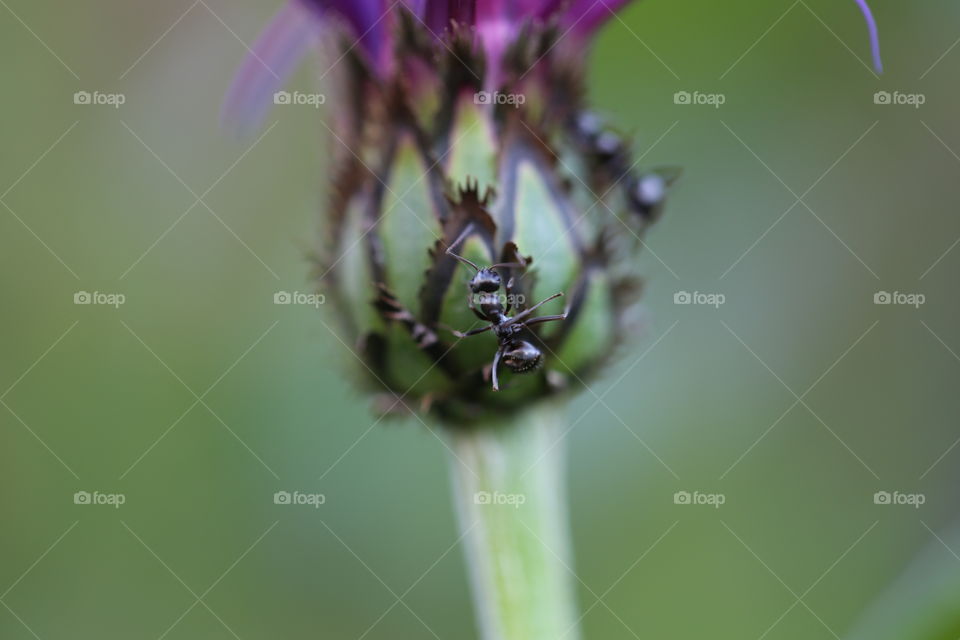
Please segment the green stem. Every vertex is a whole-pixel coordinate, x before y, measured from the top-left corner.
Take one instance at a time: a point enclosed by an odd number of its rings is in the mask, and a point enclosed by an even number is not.
[[[553,406],[545,406],[521,415],[507,423],[470,430],[449,430],[454,495],[482,640],[576,640],[580,637],[575,602],[566,503],[563,443],[557,441],[562,438],[563,412]]]

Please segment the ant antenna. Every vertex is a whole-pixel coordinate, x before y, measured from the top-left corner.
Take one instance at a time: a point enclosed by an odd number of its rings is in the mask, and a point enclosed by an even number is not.
[[[463,242],[468,235],[472,232],[474,227],[473,223],[469,223],[457,239],[446,249],[445,253],[453,257],[462,263],[471,267],[478,272],[480,271],[479,267],[474,263],[466,258],[455,253],[453,251],[457,246]]]

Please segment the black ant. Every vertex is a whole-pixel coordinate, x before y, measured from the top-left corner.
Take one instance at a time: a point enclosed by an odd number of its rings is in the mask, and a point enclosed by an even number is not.
[[[576,113],[570,120],[569,128],[572,135],[579,147],[588,154],[596,167],[607,174],[611,178],[618,181],[624,177],[629,170],[629,152],[625,142],[620,136],[606,128],[606,123],[600,115],[592,111],[584,110]]]
[[[454,243],[446,249],[446,254],[472,268],[476,272],[469,282],[469,307],[479,319],[489,323],[487,326],[464,333],[454,330],[453,334],[460,338],[476,335],[492,329],[499,346],[493,360],[491,377],[494,391],[499,391],[498,369],[501,362],[514,373],[524,373],[535,369],[542,363],[543,355],[539,348],[520,336],[529,326],[546,322],[566,319],[567,314],[543,316],[527,319],[532,312],[544,304],[563,295],[558,293],[513,316],[508,316],[513,306],[513,277],[506,282],[506,305],[501,301],[500,288],[504,284],[497,268],[525,268],[528,262],[518,254],[519,261],[512,263],[499,263],[482,268],[452,251],[473,231],[473,225],[469,224]],[[473,297],[478,296],[476,305]]]
[[[594,111],[584,110],[574,114],[569,123],[569,131],[581,149],[590,155],[595,165],[617,184],[623,184],[628,208],[645,223],[651,222],[661,213],[669,188],[680,175],[680,170],[672,166],[639,175],[634,174],[626,144],[621,137],[607,129],[604,119]]]

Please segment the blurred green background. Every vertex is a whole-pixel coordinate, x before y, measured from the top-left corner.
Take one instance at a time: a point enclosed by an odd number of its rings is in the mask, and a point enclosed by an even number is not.
[[[366,401],[351,389],[338,365],[351,356],[327,329],[331,319],[307,305],[273,305],[276,291],[310,291],[306,253],[313,243],[328,171],[327,135],[311,106],[277,108],[260,142],[233,140],[218,128],[218,109],[234,69],[278,2],[206,0],[146,3],[3,0],[0,10],[3,146],[0,156],[0,501],[0,639],[29,638],[472,638],[473,615],[448,491],[446,450],[416,421],[374,426]],[[869,70],[866,31],[853,1],[671,2],[648,0],[629,7],[605,29],[590,60],[592,102],[635,136],[646,166],[680,163],[686,170],[644,256],[646,328],[616,368],[592,386],[604,401],[585,393],[570,407],[569,468],[579,593],[587,638],[825,639],[843,635],[918,551],[932,545],[946,567],[960,563],[933,535],[951,525],[957,512],[960,323],[956,284],[960,261],[957,186],[960,177],[958,101],[960,6],[949,1],[875,2],[887,69],[879,79]],[[673,504],[675,491],[723,493],[721,509]],[[320,508],[273,504],[275,491],[323,493]],[[924,494],[923,507],[876,505],[876,491]],[[877,291],[922,293],[922,307],[873,304]],[[722,307],[673,304],[679,291],[723,293]],[[724,94],[723,107],[674,104],[677,91]],[[874,104],[877,90],[926,96],[922,107]],[[76,91],[124,94],[123,106],[73,104]],[[124,494],[123,506],[73,504],[78,491]],[[78,291],[123,294],[123,306],[73,304]],[[318,64],[300,70],[290,87],[313,91]]]

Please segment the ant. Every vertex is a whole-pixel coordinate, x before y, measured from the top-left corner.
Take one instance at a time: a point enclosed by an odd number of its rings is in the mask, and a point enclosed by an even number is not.
[[[528,261],[518,254],[519,262],[495,264],[482,268],[466,258],[454,253],[454,249],[474,230],[472,222],[464,230],[454,243],[446,249],[446,254],[472,268],[476,272],[468,284],[469,292],[468,297],[469,307],[480,320],[490,323],[485,327],[464,332],[452,331],[459,339],[492,330],[499,345],[493,360],[491,377],[494,391],[499,391],[498,369],[501,362],[514,373],[524,373],[535,369],[542,363],[543,355],[540,348],[519,336],[530,326],[541,323],[566,319],[567,313],[529,318],[532,312],[544,304],[563,295],[558,293],[511,317],[513,278],[509,279],[505,285],[507,294],[506,305],[501,301],[500,288],[504,285],[497,268],[525,268]],[[478,296],[478,309],[473,297]]]
[[[622,183],[629,210],[645,223],[649,223],[658,217],[662,211],[669,188],[682,172],[677,167],[666,167],[638,175],[634,174],[626,143],[621,137],[606,128],[606,123],[600,115],[592,111],[584,110],[575,113],[570,120],[568,127],[571,135],[582,150],[589,154],[594,164],[618,185]]]
[[[594,165],[608,176],[618,182],[625,177],[629,170],[630,160],[626,142],[619,135],[607,129],[605,120],[594,111],[584,110],[575,113],[569,123],[569,129],[578,146],[589,155]]]

